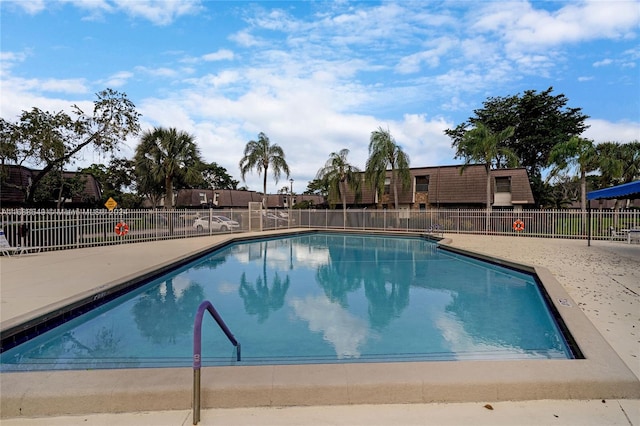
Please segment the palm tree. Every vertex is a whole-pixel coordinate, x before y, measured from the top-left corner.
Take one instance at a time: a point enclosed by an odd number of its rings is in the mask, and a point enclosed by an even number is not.
[[[580,176],[581,196],[581,210],[586,211],[586,174],[598,168],[596,150],[593,141],[573,136],[569,141],[555,145],[552,149],[549,156],[549,164],[554,166],[551,171],[551,175],[555,176],[561,171],[570,168],[577,167]]]
[[[369,157],[366,164],[365,179],[376,191],[381,200],[384,190],[387,167],[391,167],[391,178],[390,185],[393,190],[395,210],[398,209],[397,178],[401,180],[403,189],[407,189],[410,185],[411,181],[409,166],[410,161],[408,156],[395,141],[389,130],[385,130],[380,127],[371,133],[369,148]]]
[[[140,143],[136,149],[135,160],[136,173],[149,186],[155,186],[159,188],[164,188],[165,198],[165,209],[173,209],[173,194],[174,182],[178,179],[182,182],[197,182],[201,178],[199,165],[201,164],[200,153],[194,141],[194,137],[186,132],[177,130],[173,128],[168,129],[160,127],[143,133]]]
[[[622,151],[620,144],[613,142],[604,142],[599,144],[594,148],[597,153],[596,167],[600,173],[599,183],[601,188],[613,185],[617,185],[621,181],[624,170],[624,165],[621,157]]]
[[[640,178],[640,142],[636,140],[629,143],[622,144],[620,147],[620,153],[623,163],[622,183],[629,183],[639,178]]]
[[[610,142],[603,142],[596,146],[595,151],[597,152],[596,167],[600,172],[599,185],[603,188],[609,186],[618,184],[622,182],[624,178],[626,163],[623,157],[629,154],[622,149],[620,143]],[[619,217],[618,212],[620,200],[616,199],[613,206],[614,212],[614,226],[617,230],[619,222]]]
[[[346,192],[348,187],[355,192],[356,200],[359,198],[361,182],[360,171],[357,167],[352,165],[347,161],[348,149],[342,149],[337,153],[332,151],[324,167],[317,172],[316,179],[325,181],[328,188],[328,199],[330,204],[335,204],[338,200],[342,200],[343,212],[343,219],[346,224]]]
[[[478,121],[475,128],[466,131],[459,142],[454,142],[453,146],[456,147],[456,153],[454,158],[464,158],[465,162],[461,169],[461,174],[469,164],[484,163],[487,178],[486,185],[486,204],[487,212],[491,211],[491,167],[494,161],[499,161],[505,159],[509,166],[516,165],[518,161],[515,153],[507,148],[503,148],[503,142],[512,136],[514,131],[513,127],[509,127],[499,132],[495,133],[482,123]]]
[[[285,159],[285,155],[282,149],[279,145],[270,143],[269,139],[262,131],[258,136],[258,141],[250,141],[245,145],[244,155],[239,164],[242,178],[244,182],[247,172],[254,168],[257,170],[258,174],[264,173],[263,184],[263,207],[266,207],[267,187],[267,171],[270,165],[273,169],[273,173],[276,185],[282,172],[285,172],[287,177],[291,174]]]
[[[621,183],[629,183],[639,178],[640,178],[640,142],[636,140],[629,143],[621,144],[619,152],[620,157],[623,163],[623,168],[621,180]],[[624,207],[628,208],[628,204]],[[631,200],[627,200],[628,203]]]

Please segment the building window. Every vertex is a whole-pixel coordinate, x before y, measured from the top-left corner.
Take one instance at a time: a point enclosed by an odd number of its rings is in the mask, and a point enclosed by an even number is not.
[[[428,192],[429,190],[429,177],[428,175],[426,176],[416,176],[416,192]]]
[[[207,204],[207,200],[206,193],[199,193],[200,200],[200,204]]]
[[[390,178],[385,178],[384,187],[384,194],[390,194]]]
[[[496,192],[499,193],[510,193],[511,191],[511,178],[509,177],[497,177],[495,178],[496,186]]]

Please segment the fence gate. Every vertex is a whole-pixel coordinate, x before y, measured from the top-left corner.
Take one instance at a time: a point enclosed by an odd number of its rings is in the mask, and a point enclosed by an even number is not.
[[[262,202],[249,202],[248,208],[249,210],[249,231],[262,231]]]

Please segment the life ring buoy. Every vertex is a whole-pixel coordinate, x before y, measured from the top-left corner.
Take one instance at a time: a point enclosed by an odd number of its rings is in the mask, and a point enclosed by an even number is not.
[[[123,236],[126,235],[129,231],[129,226],[124,222],[120,222],[116,225],[115,229],[115,233],[119,236]]]
[[[514,221],[513,224],[513,229],[518,232],[522,231],[525,229],[525,225],[524,222],[518,219],[519,220]]]

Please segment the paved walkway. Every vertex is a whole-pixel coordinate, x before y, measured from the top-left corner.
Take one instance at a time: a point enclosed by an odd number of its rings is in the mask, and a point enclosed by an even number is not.
[[[451,235],[452,245],[524,263],[544,266],[550,270],[633,372],[640,378],[640,245],[630,245],[618,242],[596,241],[588,248],[585,241],[459,235]],[[478,403],[390,405],[220,409],[203,410],[200,424],[237,425],[424,425],[428,424],[459,425],[465,424],[522,425],[554,424],[561,425],[640,425],[640,400],[574,401],[542,401],[517,402]],[[228,237],[216,236],[43,253],[0,259],[0,317],[3,330],[73,301],[98,289],[126,280],[142,271],[152,271],[177,259],[186,258]],[[2,420],[2,425],[184,425],[191,424],[191,413],[188,409],[163,412],[112,414],[37,419],[15,418]],[[0,397],[3,389],[0,375]]]

